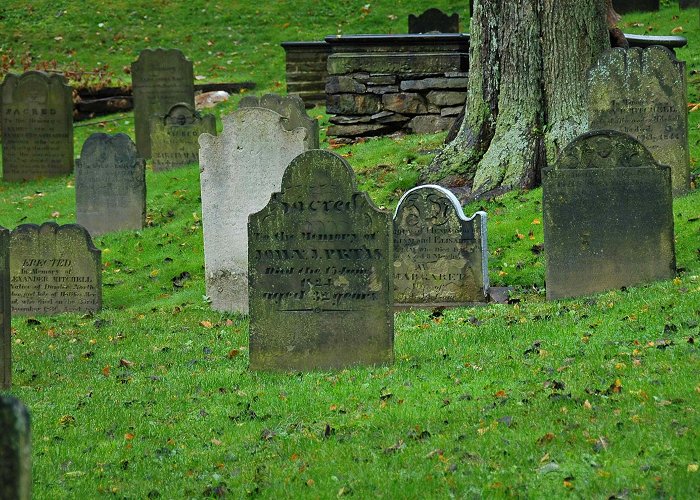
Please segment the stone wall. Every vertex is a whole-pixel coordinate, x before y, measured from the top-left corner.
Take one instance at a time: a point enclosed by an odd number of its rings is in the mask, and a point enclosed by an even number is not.
[[[327,111],[331,115],[328,136],[351,137],[388,134],[399,130],[416,133],[431,133],[448,129],[464,106],[467,89],[469,34],[417,34],[413,35],[358,35],[331,37],[325,38],[332,50],[327,63],[326,101]]]
[[[328,57],[330,53],[330,46],[324,41],[313,41],[309,42],[289,41],[281,44],[286,54],[286,70],[287,94],[298,94],[307,106],[313,106],[319,104],[324,104],[326,100],[325,91],[326,80],[328,75],[326,67]]]

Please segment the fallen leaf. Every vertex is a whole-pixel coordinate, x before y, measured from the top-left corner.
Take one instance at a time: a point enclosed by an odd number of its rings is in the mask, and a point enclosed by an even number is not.
[[[211,322],[207,320],[204,320],[199,323],[200,325],[201,326],[205,328],[212,328],[213,326],[212,322]]]
[[[110,369],[111,369],[110,365],[106,365],[101,371],[103,376],[108,377],[110,374]]]
[[[134,366],[134,363],[124,358],[121,358],[119,362],[119,366],[123,367],[130,368]]]

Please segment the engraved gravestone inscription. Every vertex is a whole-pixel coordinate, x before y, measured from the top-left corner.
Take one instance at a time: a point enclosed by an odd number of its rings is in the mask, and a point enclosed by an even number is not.
[[[161,171],[171,169],[194,163],[199,163],[199,136],[205,133],[216,136],[216,118],[212,115],[202,115],[187,103],[179,103],[172,106],[164,116],[152,122],[153,129],[151,137],[152,147],[153,171]]]
[[[248,107],[260,107],[269,109],[276,112],[286,118],[285,126],[289,131],[299,127],[305,128],[306,132],[305,143],[306,149],[319,149],[319,127],[318,120],[310,118],[306,112],[304,103],[300,96],[296,95],[291,95],[281,96],[277,94],[266,94],[261,97],[249,96],[242,98],[239,104],[239,108]]]
[[[11,320],[10,297],[9,252],[10,248],[9,243],[9,237],[10,233],[7,229],[0,227],[0,335],[0,389],[8,389],[11,385]]]
[[[393,360],[393,287],[391,270],[393,262],[392,224],[390,214],[375,207],[367,195],[357,190],[353,171],[344,159],[329,151],[311,150],[295,158],[285,172],[281,188],[263,209],[249,217],[250,353],[250,368],[256,370],[291,370],[336,369],[352,366],[388,363]]]

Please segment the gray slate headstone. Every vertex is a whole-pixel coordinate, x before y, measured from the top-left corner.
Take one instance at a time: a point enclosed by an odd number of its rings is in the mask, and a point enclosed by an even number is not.
[[[477,212],[470,218],[465,217],[459,202],[452,192],[440,186],[424,185],[409,190],[401,198],[394,215],[394,302],[398,305],[418,307],[455,306],[487,301],[489,286],[487,260],[487,213],[482,211]]]
[[[10,294],[10,275],[9,271],[10,255],[10,233],[8,229],[0,227],[0,389],[8,389],[11,385],[12,364],[11,349],[11,317]]]
[[[123,230],[140,230],[144,226],[146,214],[146,198],[145,161],[139,157],[136,147],[127,134],[122,133],[111,136],[103,133],[91,134],[84,144],[76,166],[75,183],[77,223],[86,228],[92,236]]]
[[[255,107],[240,109],[232,114],[223,117],[223,130],[218,137],[205,134],[200,137],[200,174],[205,264],[206,292],[215,310],[248,313],[248,256],[247,225],[248,215],[258,211],[266,205],[272,193],[280,189],[283,173],[290,161],[304,150],[305,129],[286,130],[283,116],[268,109]]]
[[[194,76],[192,62],[186,59],[183,53],[177,49],[159,49],[144,49],[136,61],[132,63],[131,69],[133,92],[136,145],[141,157],[145,159],[151,158],[151,123],[156,117],[165,115],[174,104],[185,103],[194,107]]]
[[[417,16],[410,13],[408,17],[408,34],[437,33],[460,33],[459,25],[460,21],[459,16],[456,12],[449,16],[438,8],[431,8]]]
[[[615,131],[596,131],[581,135],[566,147],[553,167],[543,169],[543,216],[546,258],[546,291],[548,299],[574,297],[673,277],[675,272],[674,233],[670,169],[657,163],[643,145],[629,136]]]
[[[8,396],[0,396],[0,500],[30,500],[32,495],[31,433],[29,411],[18,399]]]
[[[151,144],[152,148],[153,170],[158,171],[168,170],[190,164],[199,162],[199,136],[205,133],[216,136],[216,120],[214,115],[203,115],[187,103],[179,103],[172,106],[165,115],[152,122]]]
[[[2,84],[0,101],[2,148],[3,179],[7,181],[27,180],[69,174],[73,169],[73,147],[72,90],[62,75],[45,73],[37,71],[30,71],[21,75],[7,74]]]
[[[610,129],[626,133],[643,143],[659,163],[670,166],[674,193],[681,193],[689,189],[689,160],[687,98],[685,62],[677,60],[673,52],[663,47],[655,46],[646,49],[636,48],[625,49],[614,48],[604,52],[588,72],[588,96],[589,130]]]
[[[393,251],[391,214],[376,208],[366,193],[358,192],[353,171],[342,158],[328,151],[311,150],[294,159],[285,172],[280,192],[274,194],[265,208],[249,217],[250,337],[250,368],[254,370],[292,370],[337,369],[358,365],[389,363],[393,361],[393,288],[392,277]]]
[[[53,222],[46,222],[40,226],[32,224],[20,225],[11,232],[10,241],[10,281],[12,314],[27,315],[46,315],[67,312],[92,312],[101,310],[102,299],[101,276],[101,251],[94,247],[92,240],[86,229],[76,224],[69,224],[60,226]]]
[[[302,126],[306,131],[305,145],[307,149],[319,149],[319,127],[318,120],[310,118],[306,112],[304,103],[300,96],[296,95],[291,95],[281,96],[277,94],[266,94],[261,97],[251,96],[247,96],[241,99],[239,103],[239,108],[248,107],[260,107],[269,109],[278,113],[287,119],[284,123],[288,130],[292,130]]]

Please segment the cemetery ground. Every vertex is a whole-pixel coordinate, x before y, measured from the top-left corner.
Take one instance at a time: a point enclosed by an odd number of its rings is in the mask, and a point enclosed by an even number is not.
[[[394,365],[327,372],[273,374],[248,372],[248,320],[240,315],[213,312],[205,298],[198,168],[194,166],[147,175],[148,226],[141,231],[111,234],[94,238],[103,255],[104,310],[93,315],[13,317],[13,392],[32,411],[34,493],[37,498],[142,497],[277,495],[309,497],[354,496],[536,496],[697,497],[700,492],[700,352],[700,192],[696,189],[673,201],[678,273],[675,279],[573,300],[545,302],[541,188],[468,204],[467,216],[480,208],[488,212],[490,280],[493,286],[513,286],[511,303],[437,311],[410,311],[396,314]],[[422,10],[417,2],[374,7],[361,19],[363,3],[296,3],[282,14],[276,1],[229,12],[212,6],[197,19],[158,11],[124,2],[118,14],[126,39],[139,35],[138,45],[116,39],[118,29],[108,32],[89,8],[56,16],[54,4],[35,2],[33,11],[3,7],[2,25],[24,40],[30,16],[47,16],[40,35],[30,36],[34,61],[60,59],[72,51],[82,67],[122,68],[145,46],[179,46],[195,63],[195,74],[228,81],[255,80],[258,93],[283,90],[283,57],[277,43],[283,39],[316,39],[341,27],[344,33],[405,31],[405,14]],[[417,180],[417,165],[428,163],[443,142],[444,134],[373,139],[337,149],[357,171],[360,185],[378,204],[390,209]],[[75,221],[74,176],[0,185],[0,225]],[[621,21],[625,31],[667,34],[681,25],[691,45],[677,54],[689,64],[689,102],[700,103],[700,40],[696,9],[682,12],[668,5],[656,15],[628,15]],[[92,131],[134,133],[131,113],[76,124],[75,154]],[[697,175],[700,158],[700,112],[690,112],[691,167]],[[92,26],[102,34],[63,31],[71,22]],[[456,2],[433,2],[436,6],[465,15],[465,6]],[[215,110],[219,114],[233,110],[237,97]],[[329,123],[322,107],[309,112],[322,117],[321,130]],[[205,2],[187,2],[197,13]]]

